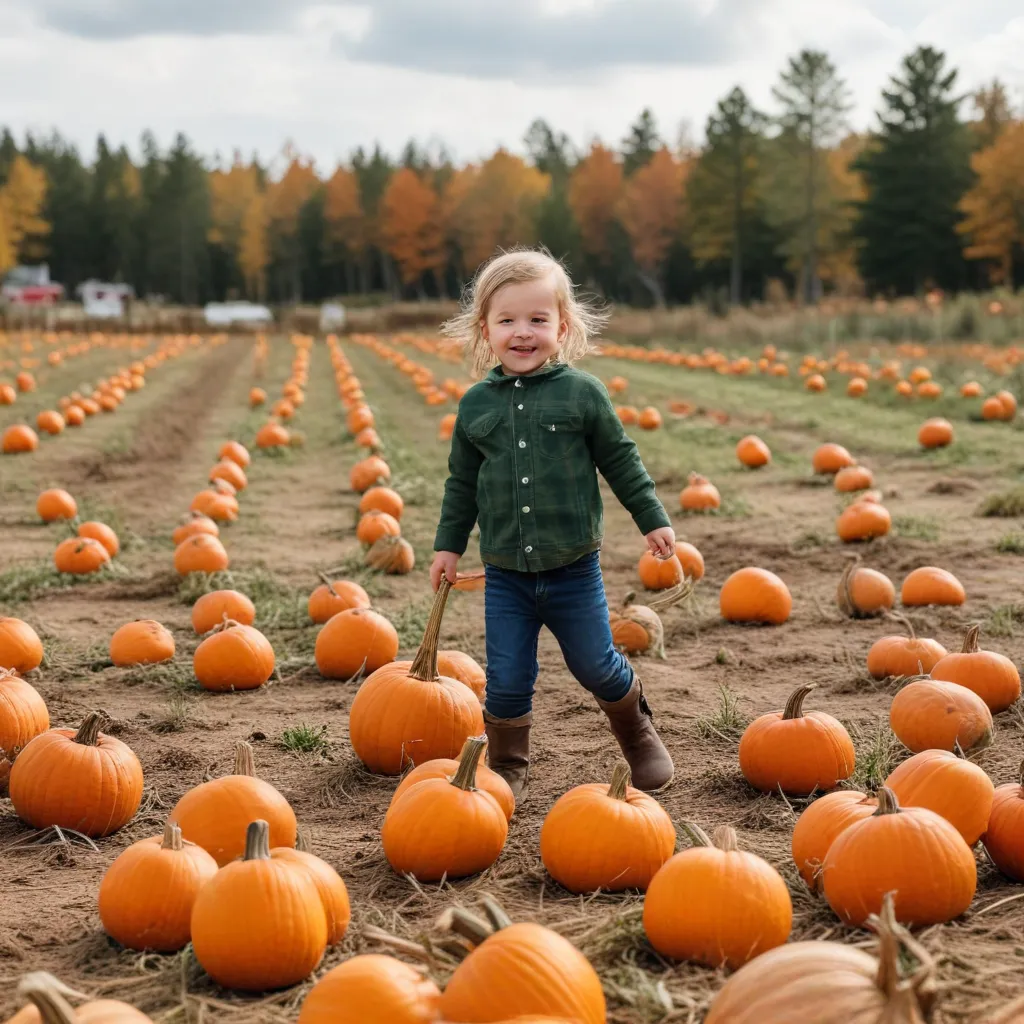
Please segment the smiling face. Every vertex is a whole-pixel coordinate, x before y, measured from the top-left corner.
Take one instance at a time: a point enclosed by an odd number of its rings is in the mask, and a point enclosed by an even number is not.
[[[540,368],[557,354],[566,335],[567,325],[561,314],[556,290],[550,276],[532,281],[505,285],[493,294],[486,317],[481,321],[481,330],[491,349],[508,375],[528,374]]]

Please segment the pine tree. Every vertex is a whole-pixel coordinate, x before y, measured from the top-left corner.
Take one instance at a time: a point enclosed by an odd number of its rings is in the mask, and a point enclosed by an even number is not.
[[[634,172],[648,163],[663,145],[657,131],[653,115],[649,108],[645,108],[632,126],[628,135],[622,142],[623,169],[627,177],[631,176]]]
[[[580,241],[569,200],[569,181],[578,157],[566,133],[554,131],[545,120],[537,119],[531,125],[524,139],[533,166],[550,178],[551,187],[539,204],[536,216],[537,240],[557,257],[565,261],[571,269],[581,262]]]
[[[966,268],[957,232],[960,201],[971,182],[969,133],[957,116],[961,98],[953,94],[958,71],[947,69],[945,55],[930,47],[921,47],[903,60],[900,74],[891,78],[889,88],[883,90],[883,108],[879,113],[879,126],[856,166],[865,179],[866,197],[859,207],[856,231],[862,242],[860,262],[862,274],[871,288],[905,294],[916,293],[932,286],[955,290],[966,282]]]

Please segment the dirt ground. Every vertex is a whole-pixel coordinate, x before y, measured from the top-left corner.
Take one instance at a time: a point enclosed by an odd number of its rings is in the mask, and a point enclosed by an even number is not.
[[[253,743],[259,773],[286,794],[317,853],[337,868],[350,890],[354,920],[343,945],[327,953],[321,972],[356,952],[381,949],[361,934],[370,924],[407,938],[425,935],[443,908],[495,893],[514,917],[540,920],[577,942],[602,974],[612,1022],[700,1021],[723,974],[661,960],[644,941],[639,895],[571,896],[545,876],[537,839],[545,811],[572,784],[609,779],[618,752],[594,700],[570,678],[551,636],[542,638],[530,797],[513,819],[507,846],[495,867],[478,878],[437,887],[420,886],[390,872],[378,833],[395,782],[362,771],[347,742],[347,711],[356,687],[319,678],[312,657],[317,630],[305,617],[305,599],[323,569],[365,582],[375,605],[397,624],[405,657],[414,651],[431,602],[427,570],[448,447],[435,439],[442,410],[425,405],[409,380],[365,347],[343,344],[366,392],[407,509],[401,525],[417,552],[417,569],[409,577],[369,578],[361,569],[348,471],[355,458],[323,343],[314,345],[307,399],[295,422],[306,443],[280,457],[255,457],[239,521],[222,532],[233,563],[228,581],[250,594],[279,661],[273,684],[257,692],[212,696],[194,686],[189,602],[200,590],[172,573],[170,533],[227,438],[250,442],[263,416],[248,411],[248,388],[258,382],[276,396],[287,375],[292,346],[276,338],[265,377],[256,381],[250,341],[198,348],[157,368],[119,410],[45,442],[34,456],[0,459],[0,613],[25,617],[45,639],[46,662],[30,679],[47,701],[53,725],[75,726],[89,710],[102,709],[145,767],[145,796],[132,824],[96,845],[35,844],[6,799],[0,805],[0,1017],[13,1013],[15,981],[28,970],[48,969],[76,989],[127,1000],[161,1022],[292,1022],[309,985],[255,999],[220,990],[188,955],[144,956],[119,950],[101,931],[95,899],[104,870],[130,842],[158,833],[178,797],[200,781],[229,772],[237,739]],[[797,684],[818,684],[807,705],[840,717],[853,735],[858,754],[857,785],[878,784],[906,753],[887,730],[890,689],[867,678],[863,661],[872,642],[894,628],[842,619],[835,605],[835,587],[849,552],[834,536],[839,497],[810,474],[810,455],[822,440],[842,442],[872,469],[895,521],[892,536],[860,549],[866,562],[899,582],[914,567],[930,563],[954,570],[969,594],[964,608],[911,613],[916,630],[955,650],[968,623],[981,622],[983,645],[1024,660],[1024,607],[1019,598],[1024,537],[1013,520],[978,516],[981,501],[1018,483],[1024,470],[1017,427],[968,421],[968,406],[950,397],[932,405],[806,394],[797,381],[745,380],[595,357],[586,367],[601,376],[627,375],[632,405],[687,400],[703,411],[636,439],[680,534],[701,548],[708,571],[690,605],[665,613],[668,657],[639,664],[657,723],[677,763],[676,782],[659,798],[675,822],[735,826],[742,846],[766,857],[787,878],[794,904],[793,937],[871,944],[867,933],[847,929],[799,882],[788,847],[800,802],[756,794],[738,772],[736,746],[744,724],[758,714],[780,708]],[[977,1021],[1024,990],[1024,891],[997,874],[979,848],[978,896],[962,920],[922,931],[921,941],[937,958],[942,997],[935,1020],[948,1024]],[[52,549],[68,528],[37,523],[34,498],[46,486],[66,486],[90,515],[115,525],[126,547],[113,572],[70,587],[49,568]],[[793,616],[780,628],[746,628],[725,624],[717,615],[717,592],[731,571],[756,564],[780,574],[793,594]],[[174,665],[121,671],[107,661],[107,643],[117,626],[137,618],[157,618],[174,632],[179,650]],[[642,540],[625,512],[606,494],[607,535],[601,558],[611,601],[635,587]],[[103,350],[41,375],[40,391],[0,414],[0,429],[118,365],[117,354]],[[1024,750],[1024,711],[1019,704],[997,718],[996,742],[979,761],[997,784],[1014,781]],[[452,593],[441,642],[483,660],[483,594]],[[724,494],[723,514],[697,518],[679,515],[677,493],[693,469],[709,475]],[[953,418],[958,442],[945,452],[922,453],[916,443],[917,425],[932,413]],[[775,453],[770,468],[741,471],[732,452],[738,438],[755,430]],[[299,725],[326,731],[311,751],[289,749],[282,736]],[[466,379],[461,368],[409,347],[408,354],[444,376]]]

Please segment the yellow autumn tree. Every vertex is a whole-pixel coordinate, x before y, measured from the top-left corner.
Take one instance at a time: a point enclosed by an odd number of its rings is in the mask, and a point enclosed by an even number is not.
[[[680,236],[682,220],[685,184],[690,172],[690,163],[678,161],[667,148],[661,147],[646,164],[634,172],[627,182],[618,207],[619,219],[628,236],[633,259],[639,276],[658,306],[664,306],[664,265],[672,245]]]
[[[402,168],[392,176],[382,198],[378,214],[380,237],[385,249],[396,262],[403,285],[419,284],[425,272],[437,272],[445,263],[444,236],[441,223],[439,198],[433,189],[411,168]]]
[[[215,170],[210,174],[211,220],[209,241],[225,246],[235,257],[244,280],[246,292],[250,297],[261,299],[265,293],[265,275],[269,260],[266,199],[260,185],[260,175],[255,164],[245,165],[237,152],[233,164],[227,171]]]
[[[622,194],[624,177],[622,165],[614,153],[599,142],[594,142],[590,151],[576,166],[569,181],[568,201],[580,233],[581,244],[585,253],[602,263],[607,263],[612,257],[610,232]]]
[[[859,294],[864,286],[857,266],[857,249],[854,230],[857,206],[867,196],[862,176],[853,166],[866,144],[866,136],[851,134],[825,153],[826,179],[826,201],[822,203],[818,213],[818,271],[822,280],[830,284],[833,291],[841,295]]]
[[[281,265],[286,286],[295,302],[301,299],[301,264],[298,240],[300,216],[304,207],[322,186],[311,160],[304,160],[287,146],[283,154],[289,161],[286,170],[280,178],[270,184],[266,192],[266,210],[270,235],[270,250]]]
[[[0,190],[0,272],[5,272],[23,258],[34,259],[42,255],[41,242],[52,229],[42,215],[47,189],[46,171],[30,163],[21,153],[13,159],[6,183]]]
[[[340,165],[324,184],[324,217],[329,238],[352,253],[360,253],[366,244],[365,216],[362,208],[358,177],[349,169]]]
[[[1017,122],[1003,129],[993,145],[975,154],[971,162],[977,181],[961,200],[960,207],[965,217],[958,228],[969,241],[964,253],[968,259],[988,261],[993,282],[1012,283],[1014,278],[1013,256],[1015,248],[1024,246],[1024,122]]]

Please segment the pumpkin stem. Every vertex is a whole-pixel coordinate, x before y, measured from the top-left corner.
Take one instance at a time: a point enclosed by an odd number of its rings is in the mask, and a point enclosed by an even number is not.
[[[909,619],[903,614],[889,610],[884,613],[885,618],[893,620],[905,629],[910,639],[916,639],[916,633],[913,625]]]
[[[848,617],[857,617],[857,609],[853,599],[852,590],[853,576],[860,564],[860,556],[856,556],[849,560],[842,574],[837,593],[838,602],[841,612]]]
[[[337,597],[341,596],[335,591],[333,581],[323,572],[318,572],[317,574],[319,578],[327,588],[329,593],[333,596]]]
[[[694,823],[688,821],[684,821],[679,825],[695,847],[713,847],[714,843],[704,830]]]
[[[495,898],[486,893],[481,899],[481,905],[488,919],[493,930],[498,931],[511,926],[513,922]]]
[[[233,774],[236,775],[255,777],[256,773],[254,759],[254,753],[253,749],[249,743],[245,741],[239,741],[235,747],[235,769]]]
[[[269,824],[261,819],[250,823],[247,828],[245,849],[243,860],[247,861],[256,860],[270,860]]]
[[[480,760],[487,745],[487,739],[485,735],[467,738],[462,749],[458,768],[451,780],[451,784],[467,792],[476,790],[476,783],[477,771]]]
[[[803,717],[803,703],[809,693],[816,688],[817,684],[812,683],[800,686],[792,693],[787,702],[782,717],[783,720],[789,720],[798,719]]]
[[[434,681],[438,679],[437,656],[441,623],[451,585],[446,576],[442,575],[439,587],[434,600],[419,649],[409,671],[409,677],[423,681]]]
[[[626,800],[628,788],[631,782],[631,770],[629,765],[625,760],[621,760],[615,765],[607,797],[618,800]]]
[[[880,816],[900,813],[900,807],[899,802],[894,792],[888,786],[881,786],[877,792],[878,807],[873,816]]]
[[[880,914],[868,916],[867,924],[878,936],[877,954],[879,965],[875,984],[886,996],[894,1012],[892,1020],[905,1020],[914,1024],[928,1017],[937,992],[934,980],[935,959],[895,918],[894,894],[890,892],[884,895]],[[901,954],[904,949],[917,959],[920,965],[915,973],[906,979],[901,973]]]
[[[101,725],[103,723],[104,717],[101,713],[95,712],[91,712],[83,721],[74,737],[74,742],[84,745],[96,747]]]
[[[172,821],[168,821],[165,826],[163,840],[160,848],[175,851],[182,851],[184,844],[181,829],[177,823]]]
[[[659,612],[689,598],[693,593],[696,587],[696,581],[690,576],[686,576],[679,584],[667,590],[663,591],[659,597],[648,604],[651,609]]]
[[[976,623],[970,627],[965,635],[961,653],[966,654],[979,653],[979,643],[980,623]]]
[[[35,1007],[43,1024],[75,1024],[78,1018],[66,998],[89,998],[82,994],[70,989],[49,973],[40,971],[25,975],[18,987],[18,994],[31,1002]]]
[[[714,847],[724,852],[734,852],[738,851],[738,838],[734,829],[731,826],[723,825],[716,828],[712,838]]]
[[[493,934],[494,930],[488,922],[462,908],[451,908],[442,915],[438,922],[439,927],[445,931],[453,932],[467,939],[475,945],[479,945]]]
[[[636,601],[637,595],[635,590],[630,590],[625,596],[620,607],[624,610],[631,606]]]
[[[229,618],[225,611],[222,615],[222,620],[210,630],[210,634],[226,631],[231,628],[241,628],[241,624],[236,620]]]
[[[305,827],[300,827],[297,832],[295,849],[300,852],[312,854],[312,838],[309,829]]]

